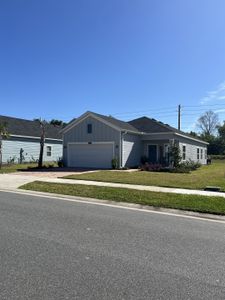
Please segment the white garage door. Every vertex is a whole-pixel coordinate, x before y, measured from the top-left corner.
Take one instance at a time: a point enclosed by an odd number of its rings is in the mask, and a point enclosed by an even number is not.
[[[111,168],[111,163],[113,156],[113,143],[99,143],[85,144],[81,144],[77,143],[79,144],[69,144],[68,147],[68,166],[71,167],[76,167],[97,168]]]

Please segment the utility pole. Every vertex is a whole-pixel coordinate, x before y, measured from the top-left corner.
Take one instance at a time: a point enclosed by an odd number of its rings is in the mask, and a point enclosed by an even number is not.
[[[181,106],[179,103],[178,108],[178,130],[181,130]]]
[[[40,142],[40,150],[38,163],[38,167],[41,168],[42,168],[43,164],[43,160],[44,148],[45,141],[46,121],[45,121],[40,118],[39,122],[41,131]]]

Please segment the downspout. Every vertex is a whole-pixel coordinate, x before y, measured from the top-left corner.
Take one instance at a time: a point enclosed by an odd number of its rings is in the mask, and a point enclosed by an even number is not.
[[[123,132],[121,130],[121,136],[120,145],[121,143],[120,152],[120,158],[121,156],[120,163],[120,167],[123,168],[123,138],[126,133],[127,135],[127,131]]]

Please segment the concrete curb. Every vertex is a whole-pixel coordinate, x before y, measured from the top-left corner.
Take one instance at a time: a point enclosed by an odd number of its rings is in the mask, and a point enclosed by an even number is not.
[[[175,209],[163,208],[143,205],[131,203],[121,202],[117,202],[110,200],[103,200],[92,198],[79,197],[75,196],[65,195],[52,193],[40,192],[34,191],[13,189],[13,190],[4,189],[0,189],[0,191],[9,193],[13,193],[47,198],[77,202],[89,204],[96,205],[108,206],[116,208],[121,208],[139,211],[142,212],[156,213],[160,214],[173,216],[185,218],[189,218],[208,221],[223,223],[225,224],[225,216],[221,215],[202,213],[190,211]]]

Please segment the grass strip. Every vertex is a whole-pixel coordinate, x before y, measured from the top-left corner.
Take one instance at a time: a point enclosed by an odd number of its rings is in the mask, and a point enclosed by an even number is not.
[[[44,192],[76,196],[106,200],[110,200],[118,202],[137,203],[135,204],[147,205],[157,207],[168,208],[193,211],[204,213],[208,213],[225,215],[225,198],[221,197],[214,197],[195,195],[188,195],[168,193],[154,192],[134,190],[123,188],[104,187],[94,186],[90,186],[75,184],[68,184],[50,183],[37,181],[20,186],[20,189],[30,190]]]
[[[211,165],[203,166],[197,170],[192,172],[189,174],[185,174],[162,172],[153,172],[139,171],[135,172],[117,171],[99,171],[91,173],[69,175],[69,176],[63,177],[67,179],[86,180],[119,183],[133,184],[144,185],[149,185],[167,187],[183,188],[190,189],[198,189],[202,190],[207,186],[220,186],[222,191],[225,191],[225,161],[216,161]]]

